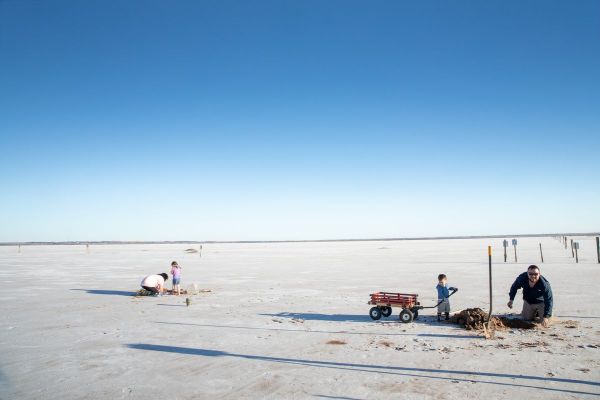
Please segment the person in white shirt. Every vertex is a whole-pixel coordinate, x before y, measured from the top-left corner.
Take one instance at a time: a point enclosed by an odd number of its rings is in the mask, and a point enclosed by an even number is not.
[[[152,292],[155,296],[163,292],[163,290],[165,283],[168,279],[167,273],[161,273],[159,274],[146,276],[141,283],[141,287],[146,290]]]

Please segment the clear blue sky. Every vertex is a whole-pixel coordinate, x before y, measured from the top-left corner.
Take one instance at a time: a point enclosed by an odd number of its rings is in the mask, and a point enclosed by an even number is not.
[[[571,231],[600,230],[600,1],[392,1],[370,2],[340,1],[20,1],[0,0],[0,241],[55,240],[235,240],[390,237]]]

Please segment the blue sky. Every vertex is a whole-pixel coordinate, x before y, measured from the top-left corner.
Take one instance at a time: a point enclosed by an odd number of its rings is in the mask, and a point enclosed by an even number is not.
[[[599,231],[600,225],[600,73],[600,2],[594,1],[455,1],[451,2],[257,1],[7,1],[0,3],[0,241],[57,240],[263,240],[392,237],[549,232]]]

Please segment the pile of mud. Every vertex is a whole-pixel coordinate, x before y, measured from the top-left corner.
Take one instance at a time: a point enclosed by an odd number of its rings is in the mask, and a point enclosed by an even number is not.
[[[450,317],[450,322],[461,326],[468,330],[485,331],[487,327],[488,314],[479,308],[471,308],[460,311]],[[518,319],[513,319],[505,317],[496,317],[492,316],[490,320],[490,328],[493,330],[518,329],[532,329],[536,327],[536,324]]]
[[[210,289],[201,289],[191,290],[181,289],[180,292],[181,295],[192,295],[204,293],[210,293],[213,291]],[[147,296],[152,296],[153,293],[142,288],[136,292],[131,294],[136,297]],[[176,295],[178,292],[170,289],[164,289],[163,294],[166,295]]]
[[[452,315],[450,318],[450,323],[458,324],[468,330],[483,330],[488,316],[482,309],[478,308],[469,308]],[[494,316],[492,319],[492,325],[496,322]]]
[[[135,296],[152,296],[153,294],[154,293],[142,288],[137,291],[134,295]],[[173,295],[177,293],[178,292],[169,289],[165,289],[163,293],[164,294],[168,294]],[[189,294],[187,290],[183,289],[179,291],[181,295],[185,295]]]

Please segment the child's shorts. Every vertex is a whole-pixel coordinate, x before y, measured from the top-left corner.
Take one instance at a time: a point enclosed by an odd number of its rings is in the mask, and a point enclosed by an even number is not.
[[[180,284],[180,277],[176,277],[176,279],[174,276],[173,280],[173,284],[176,285]]]
[[[450,311],[450,304],[448,299],[444,299],[438,306],[438,313],[449,313]]]

